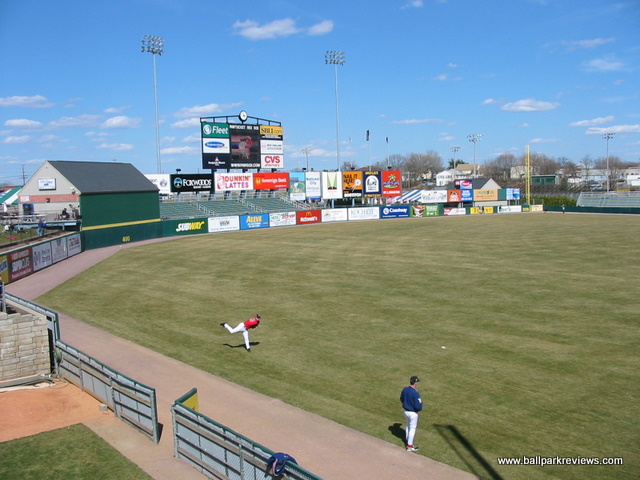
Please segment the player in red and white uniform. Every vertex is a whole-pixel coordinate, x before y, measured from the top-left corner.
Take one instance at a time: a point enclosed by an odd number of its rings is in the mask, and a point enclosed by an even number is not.
[[[259,326],[261,318],[260,314],[257,314],[256,316],[239,324],[234,328],[233,328],[225,322],[221,323],[220,325],[228,330],[232,334],[242,332],[244,338],[246,350],[251,351],[248,331]]]

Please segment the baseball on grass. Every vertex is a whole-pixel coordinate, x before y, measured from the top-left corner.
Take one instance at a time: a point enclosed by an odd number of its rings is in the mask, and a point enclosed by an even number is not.
[[[440,348],[445,349],[446,349],[446,346],[443,346]]]

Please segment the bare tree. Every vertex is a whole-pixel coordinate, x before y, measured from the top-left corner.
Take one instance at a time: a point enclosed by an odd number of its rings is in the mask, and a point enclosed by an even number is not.
[[[406,160],[403,167],[405,177],[409,180],[409,187],[420,185],[426,180],[432,179],[435,175],[443,169],[442,159],[439,154],[433,151],[429,151],[425,154],[411,153]]]
[[[358,169],[358,167],[356,163],[351,161],[344,161],[342,164],[341,171],[353,171]]]
[[[506,181],[510,179],[512,167],[519,165],[520,161],[511,153],[504,153],[492,160],[486,162],[483,171],[484,175],[498,181]]]

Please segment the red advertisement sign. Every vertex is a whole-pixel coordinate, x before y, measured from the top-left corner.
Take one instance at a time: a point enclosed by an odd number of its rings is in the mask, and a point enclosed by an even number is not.
[[[296,223],[298,224],[321,223],[321,210],[308,210],[306,211],[296,211]]]
[[[386,197],[394,197],[402,195],[402,173],[398,170],[386,170],[382,172],[382,195]]]
[[[281,189],[288,189],[290,185],[289,174],[288,172],[276,173],[268,173],[257,173],[253,174],[254,186],[254,190]]]
[[[18,279],[29,275],[33,273],[33,265],[31,248],[27,248],[25,249],[14,252],[8,254],[9,264],[9,281],[12,282]]]

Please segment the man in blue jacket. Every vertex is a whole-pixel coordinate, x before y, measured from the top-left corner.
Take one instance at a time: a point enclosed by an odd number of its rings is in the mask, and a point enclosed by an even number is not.
[[[405,387],[402,391],[400,397],[406,420],[406,450],[412,452],[418,451],[418,447],[414,446],[414,439],[418,423],[419,413],[423,407],[421,398],[419,393],[417,390],[417,383],[421,380],[416,376],[412,376],[410,379],[410,385]]]

